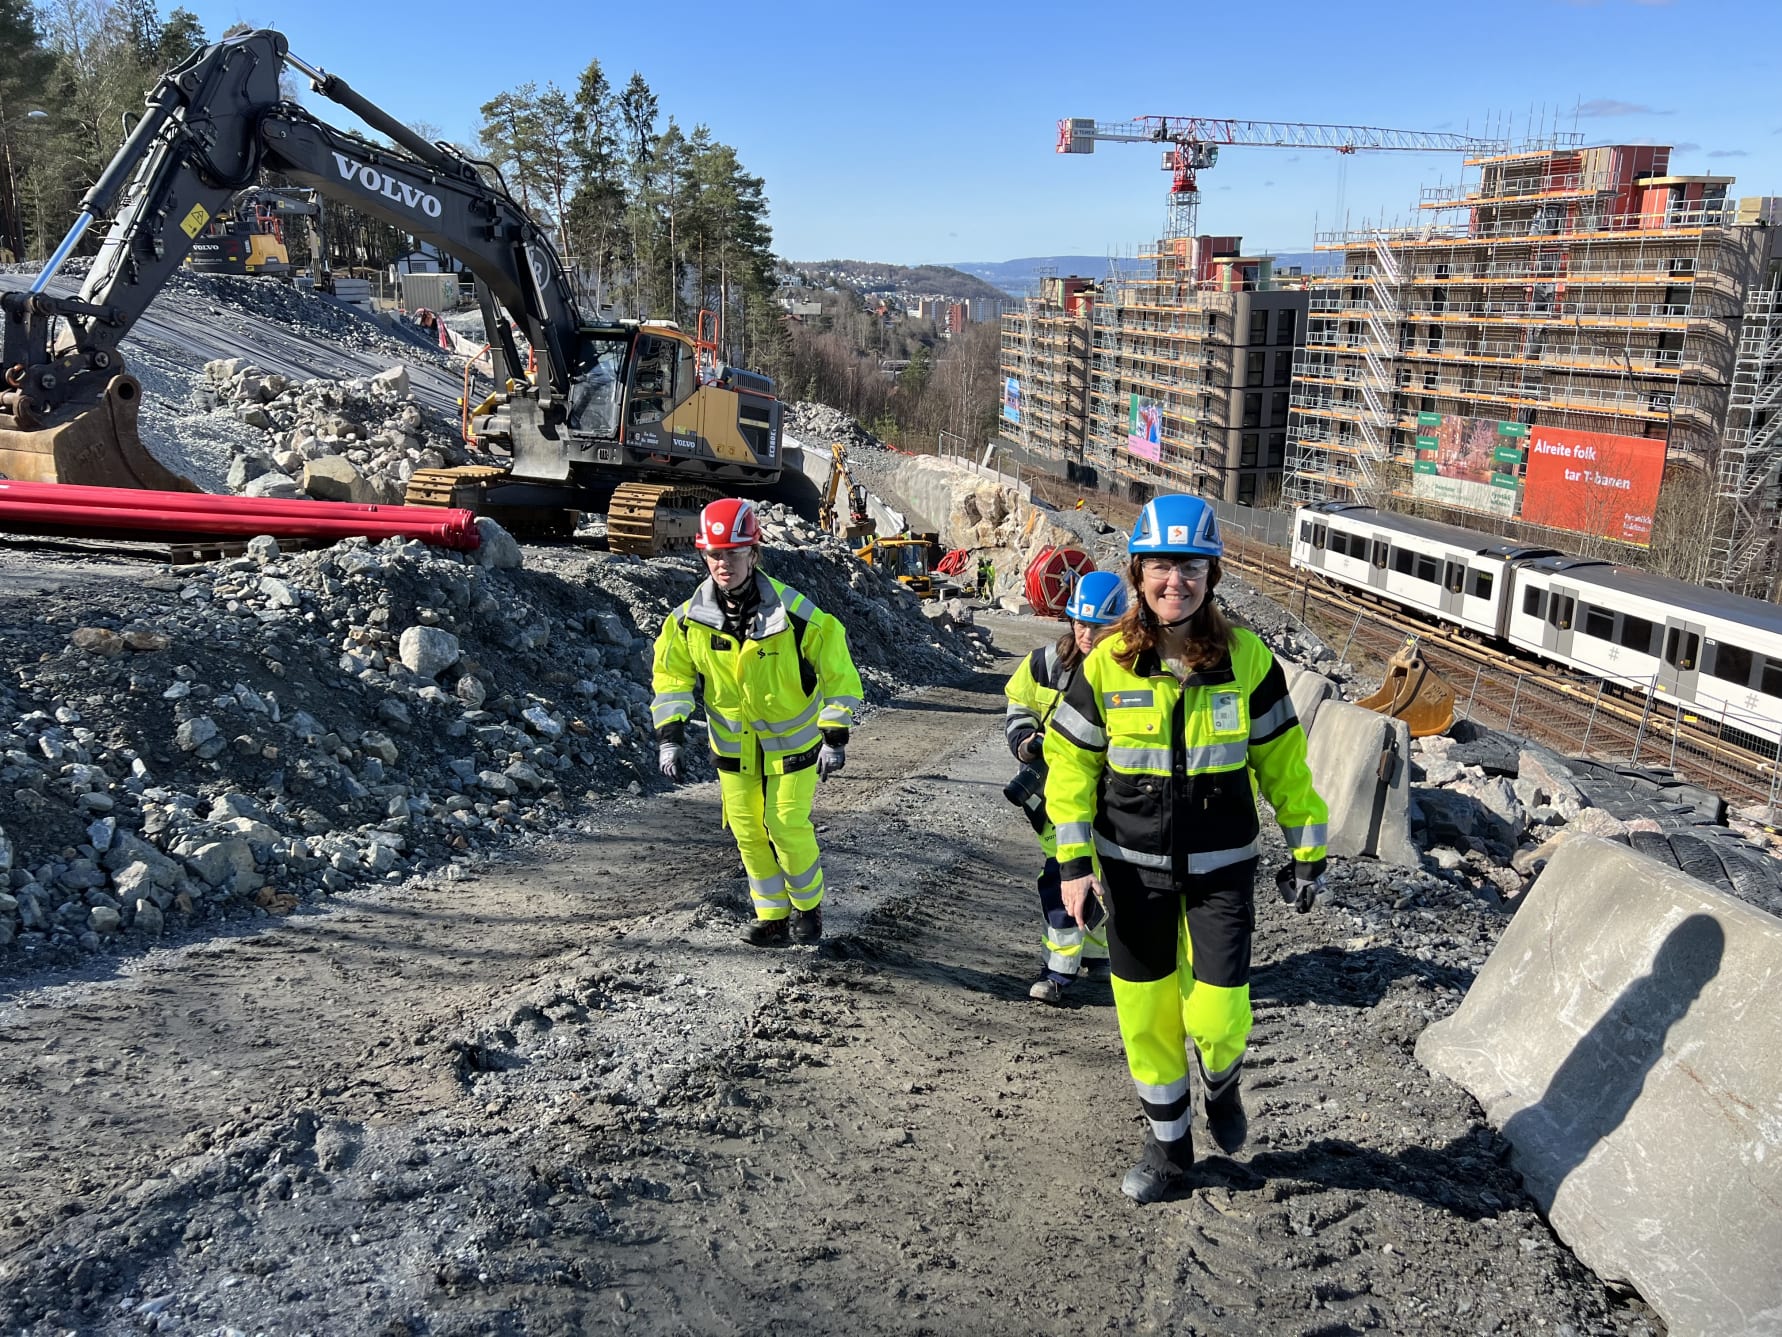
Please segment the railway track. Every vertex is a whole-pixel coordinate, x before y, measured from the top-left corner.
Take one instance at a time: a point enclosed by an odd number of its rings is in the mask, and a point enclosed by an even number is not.
[[[1661,699],[1644,696],[1488,645],[1449,625],[1419,617],[1395,605],[1370,599],[1292,567],[1284,550],[1227,533],[1227,559],[1253,585],[1305,622],[1315,609],[1335,621],[1349,623],[1350,656],[1358,649],[1384,660],[1411,635],[1419,636],[1425,660],[1448,680],[1457,695],[1457,712],[1483,725],[1533,738],[1561,750],[1632,765],[1667,767],[1737,803],[1776,803],[1780,749],[1766,740],[1756,739],[1757,751],[1727,737],[1724,724]]]

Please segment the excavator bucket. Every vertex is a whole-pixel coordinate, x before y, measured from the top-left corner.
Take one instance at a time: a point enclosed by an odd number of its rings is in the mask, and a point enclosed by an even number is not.
[[[108,386],[100,402],[66,422],[51,427],[31,429],[17,427],[11,415],[0,415],[0,476],[19,481],[168,491],[199,492],[203,489],[160,464],[141,442],[137,427],[142,387],[133,376],[118,374]]]
[[[1379,690],[1355,703],[1372,711],[1405,721],[1413,738],[1443,734],[1453,725],[1455,693],[1449,684],[1427,664],[1419,652],[1419,638],[1412,635],[1388,662],[1386,673]]]

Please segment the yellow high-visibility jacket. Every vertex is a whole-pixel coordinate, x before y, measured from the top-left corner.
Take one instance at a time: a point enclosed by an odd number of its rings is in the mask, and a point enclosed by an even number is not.
[[[1072,671],[1063,669],[1056,645],[1047,645],[1034,650],[1025,657],[1005,686],[1005,735],[1012,754],[1028,735],[1044,727],[1062,695]]]
[[[688,720],[702,695],[715,763],[722,770],[781,774],[814,765],[824,731],[839,731],[842,743],[862,702],[862,687],[840,622],[794,590],[758,571],[755,578],[759,603],[741,640],[727,633],[716,587],[709,579],[665,621],[654,646],[652,719],[658,730]]]
[[[1066,880],[1092,872],[1091,852],[1134,865],[1146,885],[1169,886],[1177,875],[1209,872],[1256,856],[1259,822],[1254,799],[1257,789],[1270,800],[1294,861],[1322,866],[1328,834],[1327,805],[1315,790],[1306,760],[1306,743],[1281,671],[1267,647],[1251,631],[1233,631],[1228,659],[1179,681],[1152,650],[1140,655],[1129,672],[1113,658],[1124,639],[1111,635],[1092,650],[1053,715],[1043,748],[1050,772],[1046,789],[1048,812],[1057,832],[1057,856]]]

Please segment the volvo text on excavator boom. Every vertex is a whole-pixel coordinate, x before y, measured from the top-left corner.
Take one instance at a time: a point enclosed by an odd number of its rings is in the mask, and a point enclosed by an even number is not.
[[[26,480],[196,490],[156,462],[137,437],[138,383],[125,373],[118,347],[217,212],[267,170],[371,214],[461,259],[474,273],[499,385],[514,383],[507,419],[512,459],[506,467],[419,471],[410,485],[409,501],[470,507],[534,529],[561,529],[578,510],[608,510],[610,544],[640,554],[691,543],[699,506],[718,491],[760,494],[780,480],[780,407],[768,378],[718,363],[711,347],[669,324],[585,320],[568,275],[546,235],[500,183],[496,170],[423,138],[339,80],[291,55],[283,34],[259,29],[205,47],[159,80],[130,135],[84,198],[76,222],[28,290],[0,293],[4,322],[0,400],[0,474]],[[287,65],[392,143],[385,146],[335,128],[280,95],[279,79]],[[89,226],[102,219],[110,226],[78,296],[53,293],[50,284]],[[515,328],[535,355],[536,372],[528,376]]]

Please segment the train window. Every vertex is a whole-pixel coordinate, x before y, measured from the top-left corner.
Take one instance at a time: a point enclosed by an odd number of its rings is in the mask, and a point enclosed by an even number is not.
[[[1470,573],[1469,592],[1472,597],[1487,599],[1492,597],[1494,585],[1494,573],[1487,571],[1474,570]]]
[[[1695,669],[1700,639],[1696,633],[1684,633],[1681,628],[1673,627],[1668,630],[1663,658],[1670,666],[1683,670]]]
[[[1325,526],[1320,524],[1314,527],[1313,544],[1314,548],[1321,550],[1325,548],[1325,542],[1326,530]]]
[[[1300,526],[1299,532],[1300,542],[1310,544],[1312,537],[1312,528],[1310,520],[1302,520]]]
[[[1373,541],[1372,549],[1373,553],[1372,562],[1375,567],[1381,570],[1385,570],[1388,563],[1390,548],[1388,541],[1377,539]]]
[[[1624,613],[1615,641],[1622,646],[1647,655],[1654,653],[1655,638],[1658,628],[1654,622]]]
[[[1764,695],[1782,698],[1782,661],[1765,658],[1760,661],[1761,677],[1760,690]]]
[[[1613,640],[1614,626],[1614,615],[1607,610],[1586,604],[1584,608],[1584,616],[1583,631],[1585,635],[1608,641]]]
[[[1523,601],[1523,613],[1528,616],[1543,617],[1545,613],[1546,590],[1531,587],[1525,589]]]
[[[1751,651],[1737,646],[1723,643],[1716,646],[1712,665],[1707,669],[1710,674],[1725,681],[1746,687],[1751,681],[1755,657]]]
[[[1439,567],[1435,558],[1427,555],[1420,554],[1416,555],[1416,568],[1413,574],[1415,579],[1428,583],[1438,583],[1439,577]]]
[[[1573,625],[1576,603],[1575,596],[1553,590],[1547,604],[1547,623],[1557,630],[1570,630]]]
[[[1336,555],[1347,556],[1349,552],[1349,535],[1344,531],[1333,529],[1329,531],[1328,544],[1328,551]]]
[[[1415,556],[1411,551],[1400,548],[1392,548],[1391,553],[1391,565],[1393,570],[1399,574],[1412,575]]]

